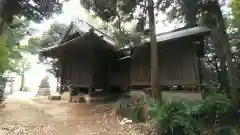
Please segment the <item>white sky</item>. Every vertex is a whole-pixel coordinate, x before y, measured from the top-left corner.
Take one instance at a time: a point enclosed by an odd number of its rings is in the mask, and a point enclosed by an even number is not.
[[[36,35],[40,36],[43,32],[48,30],[51,24],[55,21],[57,21],[61,23],[68,24],[73,20],[71,19],[78,17],[85,21],[89,20],[88,16],[86,12],[81,6],[79,0],[72,0],[69,2],[64,4],[63,9],[63,14],[56,16],[49,20],[45,21],[41,24],[31,23],[31,27],[35,28],[39,31]],[[26,72],[25,77],[25,83],[26,87],[27,87],[34,91],[37,91],[40,83],[41,79],[47,75],[49,75],[46,71],[47,66],[46,65],[38,64],[38,57],[36,56],[28,56],[29,61],[31,61],[31,69]],[[174,29],[175,24],[168,24],[168,26],[165,26],[160,22],[165,19],[164,15],[160,14],[159,15],[159,16],[155,19],[160,21],[156,26],[156,33],[165,32]],[[52,76],[50,74],[50,80],[51,90],[54,91],[56,90],[56,79]],[[15,80],[14,86],[16,90],[18,90],[20,86],[20,78],[18,75]],[[27,37],[25,41],[22,42],[27,42]]]

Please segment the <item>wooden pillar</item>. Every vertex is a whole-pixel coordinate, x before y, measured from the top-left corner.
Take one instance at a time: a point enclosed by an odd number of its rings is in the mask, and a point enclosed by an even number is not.
[[[200,85],[198,89],[198,91],[201,91],[202,89],[203,80],[202,67],[200,57],[197,57],[198,66],[198,70],[199,78]]]
[[[61,85],[60,83],[61,86],[64,85],[65,82],[66,72],[64,64],[62,62],[61,67],[62,67],[61,70],[61,79],[60,77]]]
[[[89,88],[88,95],[88,96],[92,96],[91,95],[93,88]]]

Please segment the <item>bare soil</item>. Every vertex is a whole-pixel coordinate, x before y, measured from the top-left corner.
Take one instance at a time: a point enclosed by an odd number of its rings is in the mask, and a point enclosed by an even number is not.
[[[144,135],[144,131],[138,130],[135,125],[131,125],[129,124],[122,126],[118,117],[112,114],[112,110],[110,104],[90,104],[86,103],[72,104],[67,103],[63,101],[50,101],[45,98],[39,98],[41,99],[30,100],[10,99],[6,101],[5,108],[0,108],[0,135]]]

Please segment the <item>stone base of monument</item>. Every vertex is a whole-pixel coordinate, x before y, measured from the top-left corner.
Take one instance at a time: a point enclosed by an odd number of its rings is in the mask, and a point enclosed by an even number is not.
[[[85,102],[85,99],[83,95],[79,96],[81,95],[76,95],[78,96],[71,96],[70,98],[70,102],[73,103],[81,103]]]
[[[68,101],[70,100],[70,92],[67,91],[62,94],[61,95],[61,100]]]
[[[57,95],[53,96],[48,96],[48,100],[61,100],[61,96],[55,96]]]
[[[47,96],[51,95],[50,88],[39,88],[38,92],[36,96]]]

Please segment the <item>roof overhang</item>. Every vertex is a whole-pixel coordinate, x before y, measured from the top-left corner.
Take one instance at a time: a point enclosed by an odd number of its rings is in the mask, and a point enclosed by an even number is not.
[[[166,32],[167,33],[161,33],[156,35],[157,42],[158,44],[161,43],[175,41],[180,39],[184,39],[190,37],[200,37],[209,36],[211,30],[205,27],[191,27],[193,28],[182,29],[182,30]],[[150,38],[146,39],[144,43],[140,45],[138,45],[120,48],[119,51],[129,50],[129,49],[137,47],[144,45],[150,44]],[[121,60],[131,58],[130,56],[127,56],[125,57],[118,59]]]
[[[61,44],[57,44],[54,46],[49,47],[47,48],[43,48],[43,49],[39,51],[43,56],[52,57],[54,57],[55,53],[56,52],[64,48],[73,46],[74,45],[78,43],[81,43],[86,37],[90,36],[91,33],[85,33],[80,36],[69,41],[65,42]]]
[[[122,52],[119,52],[116,48],[116,46],[115,46],[103,39],[103,37],[98,36],[94,31],[90,31],[90,32],[85,33],[76,38],[73,39],[64,43],[40,50],[41,55],[47,57],[57,58],[59,57],[58,54],[61,53],[61,50],[75,50],[70,48],[73,48],[71,47],[79,49],[83,44],[84,46],[91,42],[92,43],[96,44],[94,45],[99,45],[104,48],[108,50],[112,50],[113,52],[117,52],[118,54],[122,56],[126,56],[127,55]]]
[[[210,32],[210,30],[208,28],[204,27],[192,27],[194,28],[190,28],[177,31],[163,34],[159,34],[156,36],[157,40],[157,42],[171,41],[172,40],[176,39],[183,38],[191,36],[205,36],[209,34]]]

